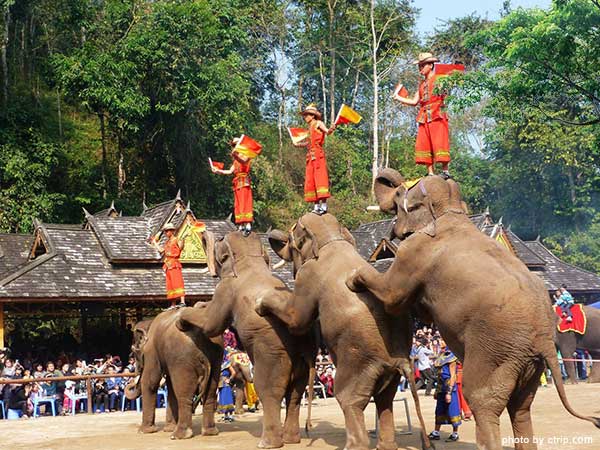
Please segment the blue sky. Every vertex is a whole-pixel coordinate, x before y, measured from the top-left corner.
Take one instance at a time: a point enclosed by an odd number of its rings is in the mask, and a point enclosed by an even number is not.
[[[474,12],[478,15],[493,20],[499,18],[503,3],[503,0],[414,0],[414,6],[421,9],[420,16],[417,21],[417,30],[421,36],[429,33],[435,26],[439,26],[446,20],[465,16]],[[523,7],[527,8],[534,7],[539,7],[545,9],[550,6],[552,0],[512,0],[511,3],[512,8]]]

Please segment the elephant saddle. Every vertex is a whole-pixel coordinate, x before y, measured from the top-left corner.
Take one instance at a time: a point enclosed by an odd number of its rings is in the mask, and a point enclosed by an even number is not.
[[[575,304],[571,307],[572,319],[571,323],[566,321],[567,317],[562,317],[562,312],[561,308],[555,305],[553,307],[556,314],[561,320],[557,326],[558,331],[562,333],[566,332],[571,331],[578,333],[582,335],[585,334],[587,322],[585,313],[583,309],[580,304]]]

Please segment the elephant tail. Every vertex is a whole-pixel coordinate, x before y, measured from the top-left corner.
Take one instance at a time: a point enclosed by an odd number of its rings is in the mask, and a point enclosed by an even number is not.
[[[552,340],[548,340],[542,351],[542,356],[550,369],[560,400],[566,410],[572,415],[580,419],[591,422],[598,428],[600,428],[600,417],[589,416],[585,416],[578,413],[572,408],[568,401],[562,378],[562,374],[559,367],[558,358],[554,344]]]
[[[435,447],[429,438],[426,429],[426,427],[422,413],[413,371],[410,363],[407,359],[398,369],[401,375],[404,375],[408,382],[415,406],[421,430],[421,437],[422,449],[426,450],[431,449],[435,449]]]
[[[310,366],[309,373],[308,396],[308,403],[307,418],[305,424],[305,430],[308,438],[309,437],[309,433],[312,428],[311,418],[312,408],[312,404],[314,396],[314,382],[316,374],[316,370],[314,364]]]

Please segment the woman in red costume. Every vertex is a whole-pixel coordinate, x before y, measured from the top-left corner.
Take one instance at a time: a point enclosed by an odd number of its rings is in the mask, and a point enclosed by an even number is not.
[[[175,236],[174,232],[176,228],[173,223],[166,223],[162,229],[167,237],[167,241],[161,248],[155,240],[152,241],[155,247],[160,253],[164,255],[163,265],[163,269],[165,273],[166,281],[166,289],[167,299],[171,301],[171,307],[175,307],[177,298],[180,299],[179,306],[185,306],[185,291],[182,273],[182,266],[180,260],[180,256],[184,246],[184,238],[179,239]]]

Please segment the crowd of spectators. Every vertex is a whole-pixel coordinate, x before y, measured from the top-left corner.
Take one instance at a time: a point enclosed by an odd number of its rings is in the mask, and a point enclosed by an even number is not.
[[[0,384],[0,397],[7,409],[21,411],[22,417],[27,418],[33,416],[35,404],[41,400],[54,402],[54,409],[57,414],[62,415],[68,414],[78,407],[82,397],[87,398],[86,380],[46,381],[36,381],[40,379],[82,375],[105,374],[114,375],[114,377],[92,379],[92,407],[95,412],[109,412],[119,409],[125,386],[130,379],[121,375],[136,372],[135,359],[131,357],[125,365],[119,356],[107,354],[103,357],[95,358],[92,363],[88,363],[83,359],[70,357],[63,353],[57,359],[43,362],[29,354],[21,361],[11,358],[5,350],[0,350],[0,378],[3,382],[18,379],[32,380],[27,383],[12,383]],[[51,409],[40,406],[37,414],[50,413]],[[133,406],[126,401],[126,406],[130,408]]]

